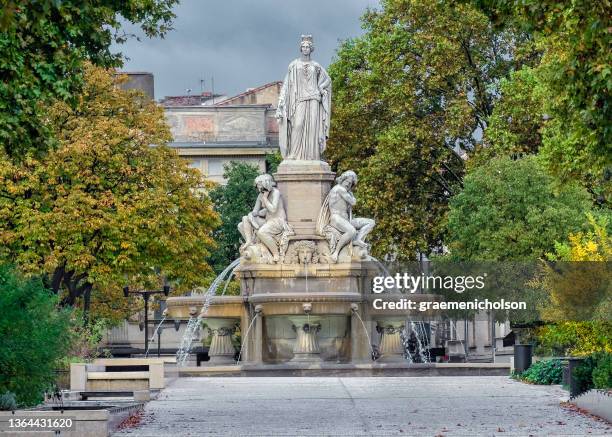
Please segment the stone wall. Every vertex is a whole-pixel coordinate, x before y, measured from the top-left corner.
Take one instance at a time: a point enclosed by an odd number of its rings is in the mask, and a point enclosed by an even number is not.
[[[179,143],[206,142],[266,142],[269,122],[266,116],[266,106],[227,106],[223,107],[166,107],[166,118],[170,126],[174,142]]]

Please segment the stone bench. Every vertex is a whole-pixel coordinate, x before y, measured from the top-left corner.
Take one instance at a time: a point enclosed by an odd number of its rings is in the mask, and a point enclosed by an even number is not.
[[[117,359],[98,359],[91,363],[71,363],[70,370],[70,388],[74,391],[122,391],[155,390],[161,389],[165,387],[164,368],[165,363],[172,363],[175,358],[119,358]]]

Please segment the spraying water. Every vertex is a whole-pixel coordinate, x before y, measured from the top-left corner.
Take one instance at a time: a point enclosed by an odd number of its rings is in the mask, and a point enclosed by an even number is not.
[[[358,317],[359,321],[360,321],[366,335],[368,341],[368,345],[370,349],[372,359],[375,361],[376,359],[373,348],[369,333],[364,323],[357,310],[353,309],[353,313]]]
[[[429,346],[425,329],[424,322],[419,322],[416,324],[413,322],[411,322],[411,326],[416,335],[419,354],[419,357],[422,363],[426,363],[430,362],[429,350]]]
[[[231,278],[232,274],[238,267],[240,263],[240,257],[228,265],[213,281],[204,295],[205,297],[202,309],[197,316],[192,316],[189,320],[179,348],[176,355],[177,359],[177,366],[183,366],[189,356],[193,342],[199,333],[203,316],[207,312],[213,297],[214,297],[219,286],[227,277]],[[229,282],[229,278],[223,291],[224,294]],[[194,295],[200,295],[203,293],[194,293]]]
[[[450,321],[449,319],[450,327],[450,334],[451,340],[459,340],[458,333],[455,322],[451,319]],[[454,337],[453,334],[453,330],[454,332]]]
[[[161,320],[157,325],[154,331],[150,342],[149,343],[145,352],[145,359],[148,355],[149,351],[151,344],[151,343],[155,341],[155,337],[161,325],[163,324],[167,317],[167,314],[164,314],[162,319]]]
[[[207,290],[203,293],[193,293],[193,295],[200,295],[204,294],[207,295],[211,293],[216,294],[216,291],[220,285],[228,276],[231,277],[231,273],[233,273],[235,269],[239,266],[240,262],[240,257],[228,265],[213,281]],[[202,288],[197,289],[202,291]]]
[[[407,320],[404,329],[400,334],[403,346],[404,346],[406,358],[409,363],[419,362],[422,363],[427,363],[431,362],[429,351],[429,342],[427,338],[425,327],[423,322],[416,322]]]
[[[305,281],[306,293],[309,293],[308,276],[308,263],[306,260],[305,265]]]
[[[402,344],[404,347],[406,360],[410,363],[414,363],[414,361],[410,352],[409,344],[410,336],[406,325],[404,328],[400,333],[400,336]]]
[[[199,331],[201,324],[201,317],[199,316],[195,317],[195,316],[189,319],[186,330],[182,338],[180,346],[177,352],[177,366],[183,366],[190,352],[192,343]]]
[[[240,361],[242,356],[243,350],[244,349],[246,350],[245,345],[246,347],[247,343],[248,336],[253,326],[256,319],[260,316],[260,312],[256,312],[247,329],[245,336],[242,340],[242,344],[239,353],[236,363],[237,365]]]
[[[385,275],[386,276],[391,276],[391,275],[388,270],[383,263],[376,258],[370,256],[370,259],[376,263],[376,264]]]

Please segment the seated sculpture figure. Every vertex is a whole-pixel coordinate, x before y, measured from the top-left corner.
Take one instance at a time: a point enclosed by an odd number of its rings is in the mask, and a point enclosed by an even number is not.
[[[240,252],[243,253],[251,246],[253,246],[260,242],[268,249],[272,256],[272,261],[276,263],[280,261],[280,255],[279,246],[286,246],[286,240],[289,235],[293,235],[293,231],[288,223],[280,191],[276,188],[274,178],[268,174],[262,174],[257,177],[254,182],[259,193],[253,209],[248,215],[244,216],[237,228],[246,242],[240,247]]]
[[[365,241],[366,236],[370,233],[375,225],[375,221],[368,218],[352,217],[352,207],[357,203],[352,191],[357,182],[357,176],[354,172],[349,170],[341,174],[336,180],[336,184],[330,191],[322,207],[317,224],[317,232],[328,239],[331,253],[330,258],[332,262],[337,262],[341,250],[349,243],[367,250],[369,246]]]

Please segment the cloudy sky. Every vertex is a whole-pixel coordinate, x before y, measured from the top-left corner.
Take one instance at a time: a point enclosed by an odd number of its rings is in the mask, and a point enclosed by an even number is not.
[[[200,92],[200,78],[205,80],[205,90],[210,90],[212,77],[214,76],[215,91],[233,95],[250,88],[283,78],[288,63],[299,55],[300,34],[312,33],[316,49],[312,57],[325,67],[331,62],[339,41],[362,34],[360,18],[367,7],[377,7],[378,0],[182,0],[175,10],[174,30],[163,39],[134,39],[114,48],[129,58],[124,65],[123,71],[145,71],[154,73],[156,99],[169,95],[183,95],[189,87],[195,94]],[[133,33],[134,29],[126,28]]]

